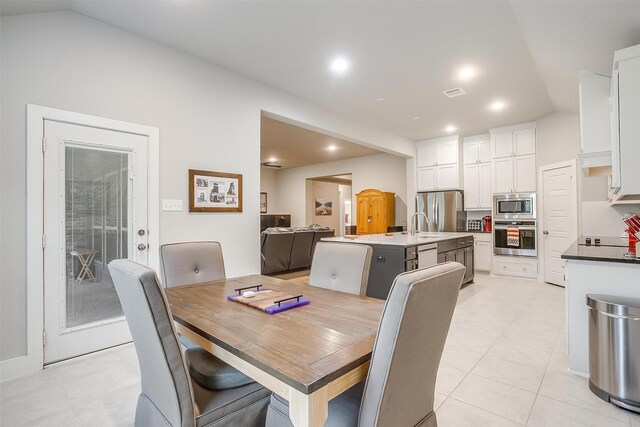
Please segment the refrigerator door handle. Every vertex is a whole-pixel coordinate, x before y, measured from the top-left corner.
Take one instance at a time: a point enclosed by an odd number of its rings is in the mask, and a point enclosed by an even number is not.
[[[435,224],[436,232],[439,232],[439,207],[438,198],[436,195],[434,202],[434,208]]]

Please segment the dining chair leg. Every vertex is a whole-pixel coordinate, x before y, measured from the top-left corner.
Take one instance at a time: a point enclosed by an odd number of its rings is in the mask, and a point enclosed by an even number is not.
[[[289,416],[292,422],[295,427],[322,427],[328,416],[328,388],[324,387],[309,395],[306,395],[290,387],[288,400],[289,402]]]

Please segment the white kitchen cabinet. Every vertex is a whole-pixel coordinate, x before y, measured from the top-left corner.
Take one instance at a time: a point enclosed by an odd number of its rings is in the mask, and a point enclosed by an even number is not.
[[[436,166],[432,167],[418,168],[417,171],[417,191],[430,191],[436,189]]]
[[[479,157],[479,149],[477,141],[473,141],[469,142],[463,142],[463,165],[473,164],[477,164]]]
[[[457,136],[456,138],[448,140],[436,142],[435,146],[436,152],[436,166],[445,165],[458,164],[458,146],[459,144]]]
[[[509,193],[514,192],[514,157],[506,157],[504,158],[495,159],[493,163],[493,193]]]
[[[479,141],[478,145],[479,151],[478,158],[480,163],[487,163],[491,161],[491,142],[489,137],[485,140]]]
[[[492,233],[475,233],[474,236],[475,243],[474,254],[474,260],[475,270],[480,271],[491,271],[492,253]]]
[[[499,158],[510,157],[514,155],[513,148],[513,133],[509,131],[505,132],[502,132],[491,135],[493,152],[492,155],[493,158]]]
[[[430,167],[435,166],[436,162],[435,151],[435,144],[417,144],[417,167]]]
[[[578,74],[579,82],[580,135],[581,139],[581,166],[588,174],[592,173],[589,168],[597,168],[611,166],[611,98],[612,78],[605,76],[580,70]],[[593,169],[593,173],[598,173],[598,169]]]
[[[640,197],[640,146],[640,44],[632,47],[616,51],[614,55],[614,65],[612,81],[612,147],[612,166],[614,199],[612,203],[638,203]]]
[[[532,154],[536,154],[535,145],[536,140],[535,133],[535,129],[521,129],[513,132],[514,153],[516,156]]]
[[[494,193],[533,192],[536,191],[537,182],[536,175],[536,134],[535,123],[524,123],[522,124],[491,130],[492,157],[492,187]]]
[[[459,147],[459,136],[452,136],[432,140],[422,141],[417,143],[417,157],[416,161],[417,171],[417,185],[418,191],[425,191],[451,189],[456,189],[460,188]]]
[[[459,189],[459,169],[457,164],[452,164],[450,165],[438,165],[436,168],[436,190],[453,189]]]
[[[463,177],[464,203],[465,210],[491,210],[492,206],[491,175],[491,163],[476,163],[472,164],[464,165]]]
[[[480,163],[478,172],[479,202],[479,210],[487,209],[485,210],[491,210],[493,201],[492,200],[491,177],[491,163]]]
[[[535,155],[514,156],[515,161],[514,166],[514,192],[535,192],[537,187],[536,182],[536,162]]]
[[[524,257],[496,256],[492,256],[492,274],[523,277],[530,278],[536,278],[538,274],[538,262],[536,258],[531,259]]]
[[[478,163],[464,164],[463,175],[464,205],[464,210],[475,210],[479,208],[480,202],[480,198],[478,181],[479,167]]]
[[[491,140],[489,135],[479,135],[477,136],[464,138],[463,145],[463,163],[466,164],[491,162]]]

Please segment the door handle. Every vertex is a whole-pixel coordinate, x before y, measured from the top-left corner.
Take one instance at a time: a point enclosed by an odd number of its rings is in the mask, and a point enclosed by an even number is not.
[[[138,243],[137,249],[141,251],[145,250],[146,248],[147,250],[147,245],[143,244],[145,243],[140,243],[139,245]]]
[[[545,230],[543,232],[544,235],[548,235],[549,233],[549,231]]]

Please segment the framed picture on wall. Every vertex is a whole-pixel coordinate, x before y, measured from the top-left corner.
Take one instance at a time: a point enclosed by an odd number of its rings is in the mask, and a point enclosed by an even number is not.
[[[260,195],[260,213],[267,213],[267,193],[265,192],[261,192]]]
[[[320,216],[331,216],[332,214],[332,201],[327,199],[316,198],[315,201],[315,215]]]
[[[189,212],[242,212],[242,174],[236,174],[189,169]]]

